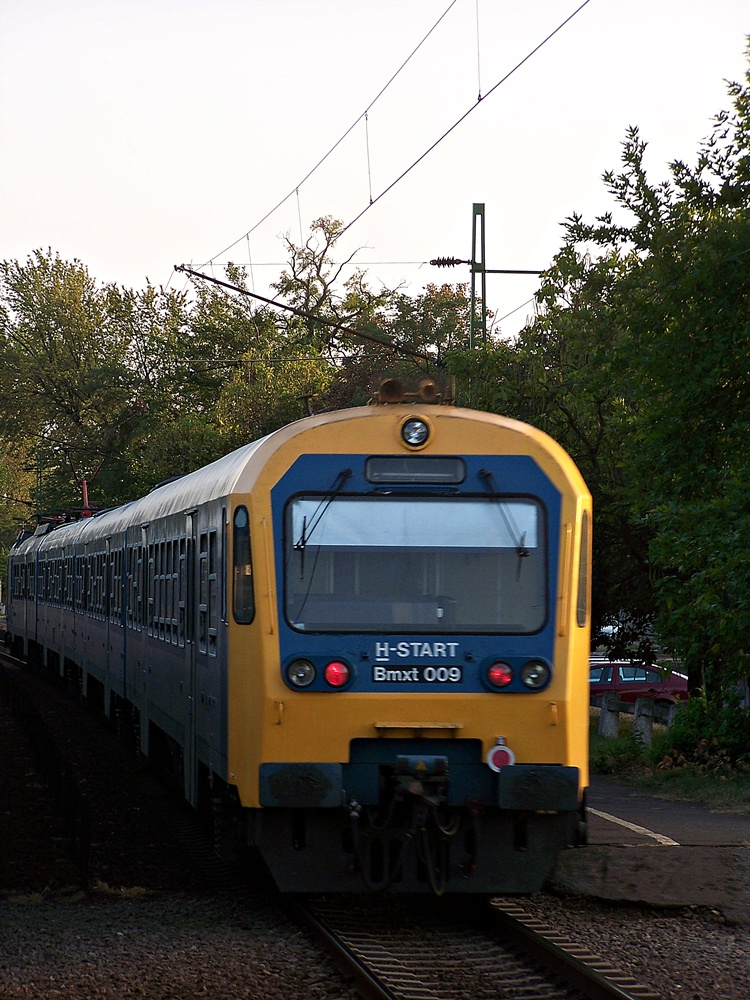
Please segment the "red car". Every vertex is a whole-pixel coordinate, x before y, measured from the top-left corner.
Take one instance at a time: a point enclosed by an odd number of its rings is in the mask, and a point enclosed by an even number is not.
[[[659,670],[657,666],[626,662],[610,662],[590,663],[590,692],[592,704],[600,705],[602,694],[609,691],[617,692],[621,701],[625,703],[634,703],[638,697],[652,697],[657,704],[666,704],[688,699],[688,684],[686,675],[672,671],[668,674]]]

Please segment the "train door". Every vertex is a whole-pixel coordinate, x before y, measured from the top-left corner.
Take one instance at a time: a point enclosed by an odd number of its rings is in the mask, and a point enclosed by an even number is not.
[[[109,717],[111,703],[113,659],[112,650],[113,631],[112,627],[113,605],[113,580],[114,572],[111,539],[107,537],[104,555],[103,603],[104,625],[105,634],[104,639],[105,657],[103,685],[104,689],[104,713]]]
[[[34,557],[32,570],[33,576],[33,614],[34,618],[33,625],[32,638],[36,644],[39,639],[39,586],[40,580],[39,553],[38,546],[34,553]]]
[[[180,551],[180,615],[184,622],[185,645],[184,660],[188,672],[185,735],[183,753],[185,796],[192,806],[197,806],[198,794],[198,776],[196,734],[196,713],[198,684],[197,679],[196,600],[200,591],[199,568],[195,557],[197,540],[197,519],[195,511],[186,514],[185,537],[185,552]]]
[[[140,748],[146,757],[150,752],[149,703],[149,638],[153,631],[154,611],[153,586],[154,558],[154,546],[149,537],[149,525],[144,523],[141,527],[141,553],[139,570],[142,574],[139,583],[141,587],[139,610],[141,617],[141,630],[139,638],[139,655],[137,659],[137,677],[138,689],[136,701],[140,722]]]

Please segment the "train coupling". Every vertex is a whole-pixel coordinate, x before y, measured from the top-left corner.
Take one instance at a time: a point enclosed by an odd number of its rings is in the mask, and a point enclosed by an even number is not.
[[[400,791],[408,793],[436,804],[445,800],[449,780],[448,771],[448,758],[440,755],[398,755],[396,762],[396,779]]]

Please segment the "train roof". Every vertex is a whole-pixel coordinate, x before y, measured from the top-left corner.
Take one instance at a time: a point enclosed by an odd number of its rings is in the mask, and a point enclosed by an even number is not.
[[[40,547],[53,548],[57,545],[69,544],[71,540],[85,542],[88,537],[115,534],[129,527],[142,524],[190,509],[230,494],[251,457],[268,437],[264,437],[241,447],[205,467],[159,485],[144,497],[98,513],[91,517],[63,524],[46,533],[37,533],[18,542],[12,548],[16,551],[28,551]]]

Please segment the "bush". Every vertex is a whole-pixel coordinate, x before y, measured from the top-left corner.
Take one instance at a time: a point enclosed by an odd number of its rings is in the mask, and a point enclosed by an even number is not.
[[[642,742],[631,733],[623,734],[614,739],[606,739],[596,733],[592,733],[590,741],[590,769],[592,773],[601,774],[624,774],[642,771],[647,765],[647,749]]]
[[[741,706],[739,696],[732,692],[723,694],[723,699],[709,702],[703,694],[693,696],[678,713],[671,728],[654,739],[651,754],[652,763],[662,769],[689,764],[704,770],[729,770],[738,768],[744,770],[750,762],[750,718],[747,711]]]

